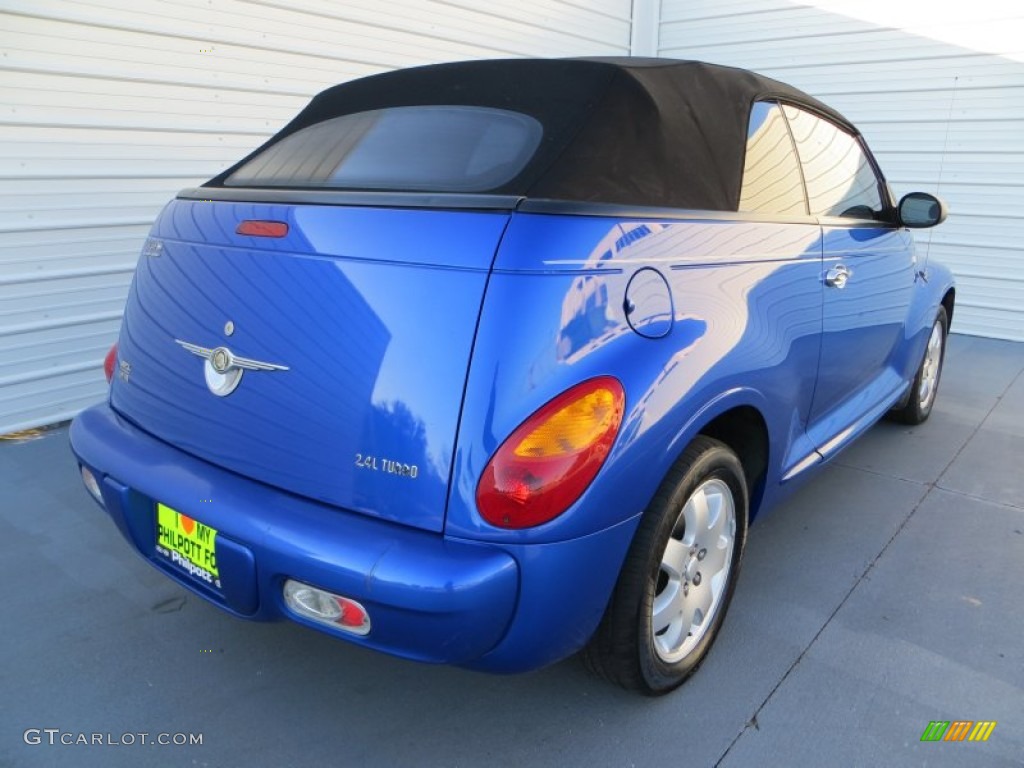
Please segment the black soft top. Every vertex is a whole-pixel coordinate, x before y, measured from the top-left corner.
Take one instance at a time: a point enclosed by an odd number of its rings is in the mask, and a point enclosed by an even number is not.
[[[568,59],[513,59],[458,62],[398,70],[337,85],[318,94],[300,114],[249,157],[212,180],[205,186],[219,186],[249,159],[298,130],[343,115],[402,106],[453,105],[490,107],[528,114],[543,125],[543,139],[519,175],[487,193],[534,198],[650,206],[735,211],[738,205],[749,115],[754,101],[772,99],[802,105],[857,133],[854,127],[839,113],[797,89],[746,70],[693,61],[650,58],[609,57]]]

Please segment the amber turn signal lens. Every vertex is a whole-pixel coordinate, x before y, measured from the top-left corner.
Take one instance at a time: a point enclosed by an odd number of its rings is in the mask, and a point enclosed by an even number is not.
[[[543,406],[515,430],[490,459],[478,483],[476,498],[479,512],[487,522],[498,527],[517,529],[531,527],[550,521],[568,509],[586,490],[607,458],[618,432],[624,413],[624,391],[617,379],[605,376],[588,380],[566,391]]]

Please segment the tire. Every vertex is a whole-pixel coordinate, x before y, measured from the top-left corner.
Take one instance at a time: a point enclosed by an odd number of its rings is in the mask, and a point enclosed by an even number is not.
[[[740,567],[747,526],[748,492],[742,465],[734,452],[720,441],[699,435],[686,449],[666,477],[642,517],[602,621],[583,654],[585,663],[593,672],[628,689],[659,696],[676,688],[697,670],[718,634],[733,594]]]
[[[906,402],[889,413],[891,419],[907,424],[914,425],[920,424],[927,420],[934,404],[943,366],[948,329],[948,320],[945,308],[940,306],[928,340],[923,358],[912,383]]]

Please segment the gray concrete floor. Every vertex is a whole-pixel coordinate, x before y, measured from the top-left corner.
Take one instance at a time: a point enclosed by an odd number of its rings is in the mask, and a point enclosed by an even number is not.
[[[371,653],[288,623],[265,625],[239,621],[192,597],[138,560],[80,486],[63,428],[25,443],[0,442],[0,568],[3,662],[0,666],[0,765],[90,765],[589,766],[734,766],[1024,765],[1024,345],[953,336],[934,416],[920,428],[881,423],[792,500],[753,527],[739,589],[722,634],[702,670],[680,690],[659,700],[633,696],[589,677],[576,658],[527,676],[501,677],[415,664]],[[24,744],[23,732],[31,728],[91,733],[202,733],[203,746],[73,746]],[[930,720],[997,720],[988,743],[920,743],[921,734]]]

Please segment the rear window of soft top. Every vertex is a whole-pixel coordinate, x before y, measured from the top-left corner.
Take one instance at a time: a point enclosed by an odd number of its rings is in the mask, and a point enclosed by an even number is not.
[[[308,126],[267,147],[224,180],[228,186],[268,186],[442,192],[485,192],[502,186],[519,174],[537,149],[544,131],[539,121],[527,115],[503,109],[450,105],[388,108],[343,115]]]

